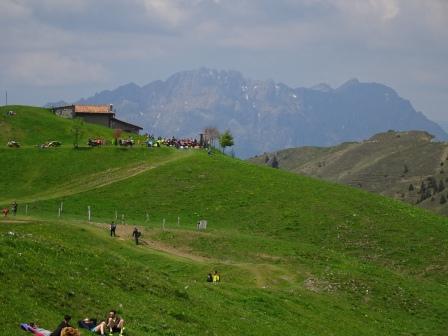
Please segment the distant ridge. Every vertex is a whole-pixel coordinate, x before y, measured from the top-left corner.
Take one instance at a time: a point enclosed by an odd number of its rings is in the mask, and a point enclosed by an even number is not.
[[[235,136],[235,150],[237,155],[244,157],[285,148],[308,145],[319,146],[330,146],[346,141],[358,141],[369,137],[374,134],[392,129],[400,131],[415,130],[423,130],[433,134],[437,139],[448,140],[448,134],[439,126],[414,109],[409,101],[402,98],[392,89],[384,85],[375,83],[364,83],[354,78],[334,89],[324,83],[311,88],[293,88],[270,80],[266,81],[247,79],[238,71],[224,71],[202,68],[197,70],[179,72],[174,74],[165,81],[158,80],[143,86],[130,83],[113,90],[107,90],[77,101],[83,104],[112,104],[127,121],[141,125],[152,133],[168,136],[197,136],[205,127],[212,126],[217,127],[221,130],[229,129]]]
[[[286,170],[348,185],[395,198],[409,203],[418,205],[436,212],[448,215],[448,204],[441,198],[448,199],[448,176],[446,176],[448,164],[448,143],[434,141],[433,136],[426,132],[419,131],[399,132],[390,131],[377,134],[365,141],[344,143],[333,147],[305,147],[293,148],[265,154],[249,159],[253,163],[262,164]]]

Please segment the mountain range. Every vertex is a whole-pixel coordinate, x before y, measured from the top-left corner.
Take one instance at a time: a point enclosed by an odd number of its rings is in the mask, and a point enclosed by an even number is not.
[[[286,85],[269,80],[254,80],[246,78],[238,71],[224,71],[202,68],[201,69],[176,73],[164,81],[160,80],[141,86],[132,83],[121,86],[113,90],[106,90],[76,102],[83,104],[113,104],[120,117],[127,121],[140,125],[146,130],[157,135],[183,137],[196,137],[207,127],[216,127],[222,131],[229,129],[236,139],[234,148],[236,155],[243,158],[266,152],[292,147],[309,145],[318,146],[336,145],[345,141],[358,141],[387,130],[426,130],[440,140],[448,140],[448,134],[437,124],[426,118],[422,113],[415,110],[409,101],[402,98],[392,89],[384,85],[375,83],[363,83],[355,79],[350,80],[337,88],[333,88],[326,84],[322,84],[309,88],[292,88]]]

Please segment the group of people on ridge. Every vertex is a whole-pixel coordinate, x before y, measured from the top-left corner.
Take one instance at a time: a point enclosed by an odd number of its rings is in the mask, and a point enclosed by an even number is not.
[[[79,328],[86,329],[95,334],[105,336],[106,334],[111,335],[118,332],[120,336],[124,335],[125,326],[124,325],[125,321],[120,317],[117,314],[115,310],[111,310],[106,319],[97,324],[97,319],[84,318],[86,319],[78,321]],[[23,323],[19,326],[25,331],[30,332],[37,336],[80,336],[79,330],[70,325],[71,316],[65,315],[63,320],[56,328],[53,332],[47,330],[39,327],[36,323]]]

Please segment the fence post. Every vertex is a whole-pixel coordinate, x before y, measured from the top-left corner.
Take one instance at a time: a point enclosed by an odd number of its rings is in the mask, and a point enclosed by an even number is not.
[[[91,208],[92,207],[88,206],[88,220],[90,223],[91,219]]]
[[[28,204],[26,204],[25,209],[25,213],[27,217],[28,214]]]
[[[58,218],[62,217],[61,216],[61,208],[58,208]]]
[[[61,202],[60,209],[61,214],[63,211],[63,202]]]
[[[180,226],[180,218],[178,215],[177,220],[177,225]]]
[[[162,226],[162,230],[165,231],[165,218],[163,218]]]

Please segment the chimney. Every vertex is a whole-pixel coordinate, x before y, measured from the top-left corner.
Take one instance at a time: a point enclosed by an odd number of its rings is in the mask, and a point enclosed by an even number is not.
[[[110,104],[109,110],[111,111],[109,112],[113,112],[113,104]]]

